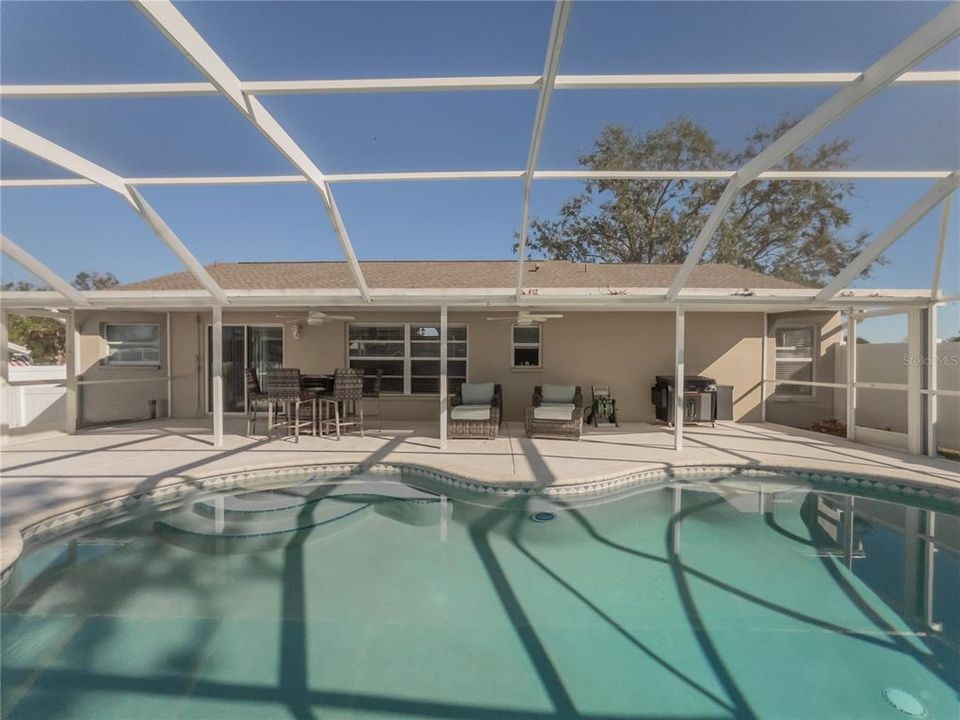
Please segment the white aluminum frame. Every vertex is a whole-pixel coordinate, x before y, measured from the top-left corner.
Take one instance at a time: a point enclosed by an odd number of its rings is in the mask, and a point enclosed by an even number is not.
[[[79,306],[89,306],[90,302],[75,288],[64,279],[11,240],[0,231],[0,251],[19,264],[68,300]]]
[[[225,294],[203,266],[136,189],[126,183],[122,177],[51,141],[0,116],[0,138],[42,159],[79,175],[96,184],[119,194],[134,210],[138,215],[182,262],[194,277],[218,303],[224,304],[228,302]]]
[[[713,73],[557,75],[553,86],[555,90],[626,89],[673,89],[785,87],[824,87],[855,84],[861,75],[855,72],[795,72],[791,73]],[[544,76],[521,75],[517,76],[485,76],[286,80],[240,82],[241,92],[260,95],[426,92],[497,90],[541,90]],[[149,83],[29,84],[0,85],[0,99],[69,99],[76,98],[99,99],[133,97],[194,97],[217,96],[221,91],[211,82]],[[908,71],[893,81],[901,85],[939,85],[960,83],[960,70]]]
[[[516,285],[516,295],[518,302],[523,292],[523,272],[528,231],[528,218],[531,192],[541,144],[545,128],[553,86],[556,77],[572,5],[571,0],[556,0],[542,78],[524,178],[521,215],[517,256]]]
[[[951,5],[864,71],[856,81],[842,89],[784,133],[743,166],[728,183],[667,293],[667,300],[675,299],[685,284],[694,266],[698,263],[740,188],[755,179],[856,106],[894,81],[916,64],[960,35],[960,13],[955,5]]]
[[[132,0],[135,4],[185,57],[201,71],[220,91],[276,148],[318,190],[358,289],[365,302],[370,302],[369,290],[335,200],[322,172],[254,95],[244,91],[239,79],[203,38],[169,0]]]
[[[3,293],[4,311],[61,309],[68,311],[68,348],[76,348],[75,308],[213,309],[213,326],[222,325],[222,307],[376,306],[400,308],[439,308],[443,325],[449,308],[515,308],[636,310],[661,309],[677,313],[676,371],[682,378],[684,310],[740,310],[766,313],[802,309],[846,311],[853,366],[845,383],[851,432],[855,423],[855,389],[881,386],[934,400],[938,394],[955,394],[937,389],[934,371],[922,389],[916,373],[907,386],[855,381],[856,323],[861,317],[906,311],[911,318],[911,348],[917,349],[920,311],[927,308],[928,355],[936,350],[935,305],[958,300],[957,296],[942,297],[939,286],[953,193],[960,185],[959,170],[772,170],[777,163],[866,98],[892,84],[907,86],[960,83],[960,70],[910,71],[913,65],[960,35],[960,12],[954,3],[863,72],[558,75],[560,55],[571,6],[570,0],[556,1],[542,74],[507,76],[241,81],[169,0],[133,0],[136,7],[208,78],[206,82],[30,85],[0,85],[0,98],[83,98],[225,96],[297,169],[292,175],[124,178],[12,122],[0,118],[0,137],[80,177],[0,181],[0,187],[104,187],[120,195],[185,265],[203,289],[182,291],[79,291],[4,236],[0,250],[52,287],[52,291]],[[841,86],[837,93],[737,170],[538,170],[536,166],[553,90],[685,88],[820,87]],[[263,94],[436,92],[491,90],[539,92],[527,162],[525,169],[346,173],[325,175],[256,98]],[[582,179],[726,180],[726,187],[669,288],[629,288],[615,294],[588,288],[523,288],[523,274],[533,181]],[[767,290],[691,289],[684,286],[741,187],[758,180],[885,180],[889,179],[934,180],[938,183],[821,290]],[[330,187],[334,183],[506,180],[524,180],[515,288],[369,288]],[[223,290],[139,192],[136,186],[265,184],[310,183],[318,190],[356,284],[356,290]],[[944,205],[931,288],[922,291],[844,290],[878,256],[941,201]],[[768,322],[764,317],[761,398],[767,400],[768,368]],[[215,444],[222,444],[222,386],[214,411]],[[678,407],[675,446],[682,448],[682,410]],[[85,382],[74,377],[66,382],[75,402],[76,388]],[[222,362],[220,348],[215,348],[213,365]],[[928,411],[928,438],[936,418]],[[68,352],[68,365],[77,363],[75,352]],[[915,417],[910,435],[917,437]]]
[[[820,302],[830,300],[846,287],[863,272],[888,248],[918,222],[937,205],[951,195],[960,185],[960,173],[955,172],[939,181],[920,198],[885,231],[878,236],[832,280],[818,293],[816,300]]]
[[[325,176],[327,184],[477,180],[513,180],[526,178],[526,170],[412,171],[329,174]],[[736,174],[735,170],[576,170],[535,170],[532,175],[534,180],[575,180],[598,179],[654,180],[728,180]],[[794,171],[770,170],[760,174],[756,180],[824,181],[837,180],[937,180],[950,176],[952,170],[828,170]],[[191,186],[301,184],[309,183],[308,179],[300,175],[250,175],[246,176],[204,176],[132,177],[124,179],[127,184],[139,186]],[[57,187],[88,187],[97,185],[92,181],[81,178],[0,179],[0,188]]]

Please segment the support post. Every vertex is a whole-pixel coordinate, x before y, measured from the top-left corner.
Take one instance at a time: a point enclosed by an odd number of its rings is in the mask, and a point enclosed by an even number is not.
[[[5,443],[9,437],[11,426],[11,420],[10,416],[12,405],[12,400],[10,394],[12,390],[9,383],[8,320],[8,314],[0,309],[0,441]]]
[[[922,312],[919,308],[914,308],[907,312],[908,324],[908,331],[907,354],[909,359],[907,368],[908,404],[907,412],[908,446],[909,452],[914,455],[923,455],[922,426],[922,419],[923,397],[921,390],[923,369]]]
[[[926,355],[926,384],[928,392],[926,396],[926,454],[931,457],[938,457],[938,397],[936,393],[939,387],[938,366],[938,341],[937,306],[931,304],[926,311],[926,340],[927,344]]]
[[[172,413],[172,345],[171,322],[171,312],[166,312],[166,352],[165,373],[167,377],[166,382],[167,410],[166,416],[169,418],[173,416]]]
[[[766,422],[767,387],[768,359],[768,312],[761,313],[762,318],[761,347],[761,385],[760,389],[761,401],[761,421]]]
[[[78,424],[79,393],[78,377],[79,331],[77,325],[75,310],[70,310],[67,315],[67,320],[65,326],[65,359],[66,381],[65,406],[65,432],[72,434],[76,432]]]
[[[448,361],[447,356],[448,334],[448,317],[446,305],[441,305],[440,310],[440,359],[439,398],[440,402],[439,413],[439,433],[441,450],[447,450],[447,423],[449,395],[448,388]]]
[[[846,375],[846,436],[848,440],[855,441],[856,411],[856,393],[857,359],[857,321],[852,308],[848,308],[847,319]]]
[[[223,391],[222,368],[222,337],[223,333],[222,306],[213,306],[212,335],[212,375],[213,425],[214,447],[223,447]]]
[[[683,447],[684,390],[685,314],[685,308],[679,305],[676,309],[675,346],[674,413],[674,443],[676,451],[681,451]]]

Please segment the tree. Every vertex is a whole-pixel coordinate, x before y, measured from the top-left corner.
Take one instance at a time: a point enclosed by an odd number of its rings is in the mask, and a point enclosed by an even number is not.
[[[30,350],[34,362],[38,364],[61,364],[64,360],[66,348],[65,328],[62,322],[54,318],[29,316],[10,314],[8,322],[8,333],[10,341],[25,346]],[[92,272],[82,271],[75,276],[72,285],[81,290],[98,290],[113,287],[119,284],[119,280],[112,273]],[[25,291],[50,289],[27,281],[6,282],[0,288],[4,291]]]
[[[582,192],[564,202],[556,219],[535,218],[531,221],[528,248],[531,256],[585,262],[682,263],[723,190],[726,181],[587,179]],[[849,263],[865,245],[866,232],[847,238],[842,233],[852,222],[843,202],[855,189],[849,181],[755,181],[739,191],[704,256],[706,262],[725,262],[808,285],[821,285]],[[705,129],[686,118],[678,118],[655,130],[637,136],[623,126],[607,126],[596,141],[592,151],[579,157],[579,164],[589,170],[641,169],[658,170],[703,170],[741,166],[793,124],[787,117],[771,128],[757,128],[738,152],[723,151]],[[798,150],[782,163],[782,170],[840,169],[849,161],[849,141],[835,140],[810,150]]]
[[[75,276],[73,286],[80,290],[99,290],[108,289],[116,286],[120,284],[118,279],[113,273],[93,271],[93,272],[82,271]]]
[[[35,364],[63,364],[65,355],[65,331],[63,323],[53,318],[27,316],[11,314],[8,318],[8,334],[10,341],[27,347],[31,352],[31,356]]]

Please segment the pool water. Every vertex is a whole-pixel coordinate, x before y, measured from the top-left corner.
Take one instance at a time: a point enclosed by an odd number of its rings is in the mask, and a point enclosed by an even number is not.
[[[94,531],[37,549],[21,559],[17,578],[4,589],[2,621],[2,705],[4,718],[404,718],[866,718],[957,718],[960,663],[957,598],[960,594],[960,518],[947,512],[813,491],[797,485],[741,482],[677,484],[581,502],[471,495],[447,498],[397,485],[395,490],[310,482],[284,489],[199,499],[175,510]]]

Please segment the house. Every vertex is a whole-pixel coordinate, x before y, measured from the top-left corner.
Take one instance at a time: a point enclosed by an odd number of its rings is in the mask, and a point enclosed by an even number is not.
[[[586,264],[558,260],[525,263],[521,309],[559,316],[526,323],[515,301],[516,261],[504,261],[392,261],[360,263],[375,303],[365,304],[358,297],[348,265],[342,262],[249,262],[212,264],[205,269],[232,299],[222,312],[224,412],[244,411],[243,368],[298,367],[303,373],[320,373],[347,366],[383,371],[384,420],[435,420],[439,386],[439,307],[448,308],[448,385],[452,392],[464,380],[497,382],[503,386],[505,420],[520,420],[535,386],[545,383],[610,384],[616,393],[622,421],[654,422],[650,388],[657,374],[674,374],[675,307],[659,301],[681,266],[640,264]],[[835,346],[842,341],[837,311],[790,310],[790,303],[807,303],[812,289],[728,264],[696,265],[687,282],[685,373],[708,375],[733,388],[733,419],[758,422],[762,416],[762,358],[768,358],[768,378],[832,381]],[[149,417],[153,413],[184,417],[204,416],[212,410],[212,309],[167,307],[162,310],[76,309],[81,386],[77,416],[80,425]],[[91,294],[101,304],[122,307],[163,303],[163,297],[204,293],[192,275],[183,271]],[[771,404],[769,419],[804,424],[835,416],[833,393],[819,388],[780,385],[770,390],[789,402]],[[778,357],[778,348],[789,344],[788,357]]]

